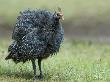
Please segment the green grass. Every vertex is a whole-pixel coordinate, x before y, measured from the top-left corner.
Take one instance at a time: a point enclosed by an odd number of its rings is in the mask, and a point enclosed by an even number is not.
[[[70,20],[74,21],[74,19],[76,23],[79,22],[83,22],[84,19],[87,23],[88,18],[91,18],[91,21],[94,17],[96,21],[99,21],[99,23],[104,21],[109,18],[110,10],[109,12],[110,8],[110,4],[109,6],[110,0],[105,0],[107,1],[101,0],[0,0],[0,24],[8,25],[13,26],[14,21],[15,22],[17,15],[18,17],[19,12],[29,8],[36,9],[34,8],[39,8],[48,9],[52,11],[58,10],[57,9],[57,7],[61,7],[64,13],[65,19],[65,21]]]
[[[44,80],[39,82],[109,82],[110,82],[110,45],[108,44],[93,43],[89,42],[75,41],[70,41],[66,40],[63,44],[60,51],[57,55],[50,57],[42,62],[42,67],[44,75]],[[24,82],[28,81],[29,82],[33,82],[32,77],[33,79],[33,72],[31,62],[29,62],[29,61],[24,64],[23,63],[15,64],[10,60],[9,61],[5,61],[4,58],[6,57],[7,53],[7,48],[10,43],[11,42],[5,41],[1,41],[0,44],[0,82]],[[37,69],[37,74],[39,74],[39,72]],[[37,59],[36,62],[37,64]],[[40,81],[36,81],[38,82]]]

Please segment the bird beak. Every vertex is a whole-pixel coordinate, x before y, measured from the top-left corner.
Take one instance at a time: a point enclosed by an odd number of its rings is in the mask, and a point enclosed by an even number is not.
[[[64,20],[64,16],[65,15],[61,14],[61,20]]]
[[[62,11],[60,7],[58,7],[58,13],[60,17],[61,20],[64,20],[64,16]]]

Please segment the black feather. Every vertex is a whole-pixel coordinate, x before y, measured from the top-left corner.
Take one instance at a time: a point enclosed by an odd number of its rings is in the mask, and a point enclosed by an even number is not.
[[[36,59],[40,58],[43,59],[49,57],[49,56],[54,54],[58,52],[60,47],[60,45],[63,39],[64,31],[58,19],[57,21],[53,13],[52,13],[46,10],[26,10],[22,12],[21,12],[17,19],[16,24],[13,31],[12,38],[14,40],[12,44],[10,45],[8,50],[9,54],[6,58],[7,59],[13,59],[16,63],[20,62],[24,62],[28,60]]]

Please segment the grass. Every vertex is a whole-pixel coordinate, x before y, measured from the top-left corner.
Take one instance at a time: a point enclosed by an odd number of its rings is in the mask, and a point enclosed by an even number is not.
[[[52,56],[45,60],[43,60],[42,65],[44,76],[44,80],[42,81],[36,81],[39,82],[110,82],[110,45],[108,44],[104,44],[88,42],[76,41],[71,41],[65,40],[62,46],[62,48],[58,54],[59,55]],[[4,58],[6,57],[7,53],[7,48],[10,43],[11,42],[5,41],[1,41],[0,44],[0,82],[33,82],[32,77],[33,79],[33,72],[31,64],[29,61],[24,64],[23,63],[15,64],[10,60],[9,61],[5,61]],[[37,73],[39,73],[38,71],[37,69]]]
[[[110,8],[110,4],[109,6],[110,0],[105,0],[107,1],[101,0],[0,0],[0,24],[13,26],[13,22],[14,24],[17,16],[18,16],[19,12],[29,8],[36,9],[34,8],[39,8],[48,9],[52,11],[57,10],[57,7],[61,7],[64,13],[65,19],[66,21],[71,20],[75,22],[75,24],[80,23],[85,21],[87,22],[90,17],[90,20],[93,20],[95,17],[95,21],[91,21],[93,22],[98,21],[99,23],[109,20],[108,17],[109,19],[110,10],[109,12]]]

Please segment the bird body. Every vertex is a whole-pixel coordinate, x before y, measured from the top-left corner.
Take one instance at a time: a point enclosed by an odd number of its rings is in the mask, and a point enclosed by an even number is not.
[[[28,60],[32,60],[30,61],[37,60],[35,59],[41,60],[50,56],[58,52],[60,47],[60,45],[63,39],[64,31],[62,27],[60,22],[59,21],[60,18],[58,18],[57,14],[52,13],[46,10],[26,10],[22,12],[21,12],[17,19],[16,24],[13,31],[12,35],[13,43],[9,46],[8,50],[9,54],[6,58],[7,59],[14,59],[12,60],[16,63],[21,62],[26,62]],[[33,65],[33,70],[35,66],[34,67],[34,62]]]

